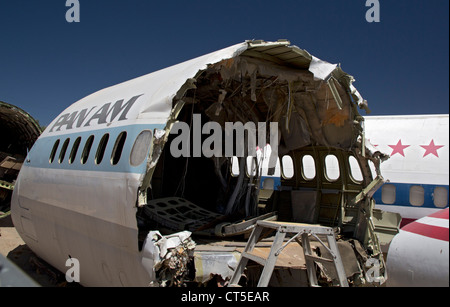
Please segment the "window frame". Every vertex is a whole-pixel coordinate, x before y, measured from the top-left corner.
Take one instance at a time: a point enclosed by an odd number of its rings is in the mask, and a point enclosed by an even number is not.
[[[309,154],[304,154],[301,159],[301,164],[302,176],[304,180],[309,181],[316,179],[317,173],[317,165],[316,160],[315,160],[313,155],[308,153]],[[305,172],[305,160],[304,162],[305,157],[309,157],[312,159],[314,172],[314,176],[309,178]]]
[[[115,166],[116,165],[120,162],[123,152],[127,138],[127,131],[122,131],[117,137],[112,151],[110,161],[111,165]]]
[[[333,183],[338,182],[341,177],[342,173],[341,175],[340,163],[339,159],[337,155],[333,153],[329,153],[324,156],[324,161],[323,159],[324,165],[324,176],[327,181]],[[327,162],[327,158],[330,157],[334,157],[336,161],[337,165],[338,176],[336,178],[332,177],[330,177],[328,163],[332,163],[331,162]]]
[[[69,161],[68,159],[69,164],[73,164],[73,162],[74,162],[79,149],[79,147],[81,143],[81,136],[77,137],[72,146],[72,148],[71,152],[69,156]]]
[[[80,161],[82,165],[85,165],[89,159],[89,158],[92,148],[95,138],[95,136],[94,135],[90,135],[87,139],[84,146],[83,151],[81,156]]]
[[[106,150],[109,140],[110,135],[108,134],[110,133],[105,133],[100,140],[100,141],[97,147],[97,151],[96,152],[94,161],[96,165],[100,165],[102,163]]]
[[[60,139],[57,139],[54,144],[52,148],[52,150],[49,157],[49,163],[51,164],[53,163],[60,144]]]
[[[146,159],[148,155],[149,151],[151,151],[153,136],[154,134],[152,130],[148,129],[144,129],[137,135],[135,139],[129,155],[129,162],[131,166],[136,167],[140,166]],[[150,133],[149,137],[149,141],[146,145],[147,150],[146,151],[144,155],[143,153],[141,158],[141,156],[136,156],[140,158],[138,163],[133,163],[136,162],[132,157],[136,158],[135,154],[135,150],[137,147],[137,145],[141,145],[142,144],[138,144],[138,141],[141,136],[144,132],[146,133]]]
[[[70,138],[66,138],[61,148],[60,155],[59,153],[58,163],[61,164],[63,163],[67,152],[67,149],[70,143]]]

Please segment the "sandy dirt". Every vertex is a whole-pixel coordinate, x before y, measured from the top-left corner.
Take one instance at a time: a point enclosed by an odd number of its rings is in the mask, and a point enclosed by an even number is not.
[[[46,287],[51,287],[66,286],[68,285],[65,280],[65,275],[57,270],[34,254],[21,238],[17,232],[13,224],[10,216],[0,219],[0,254],[8,259],[17,266],[40,285]]]

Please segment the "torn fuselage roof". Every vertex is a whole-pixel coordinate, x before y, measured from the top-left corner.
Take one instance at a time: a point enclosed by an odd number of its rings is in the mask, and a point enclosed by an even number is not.
[[[54,120],[42,136],[52,136],[74,132],[81,132],[89,130],[101,129],[112,126],[122,126],[141,123],[165,125],[169,118],[175,101],[182,98],[189,89],[194,88],[198,77],[211,65],[242,57],[257,59],[288,69],[295,73],[302,71],[310,74],[318,80],[333,84],[330,88],[329,96],[325,97],[331,100],[338,96],[352,98],[358,106],[364,105],[359,93],[352,87],[353,77],[342,72],[340,68],[335,65],[319,60],[300,48],[291,45],[286,41],[271,42],[253,41],[247,41],[149,74],[102,90],[90,95],[71,105]]]

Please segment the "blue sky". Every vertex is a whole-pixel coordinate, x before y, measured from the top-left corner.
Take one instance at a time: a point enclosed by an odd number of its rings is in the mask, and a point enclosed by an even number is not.
[[[80,23],[66,22],[66,0],[0,0],[0,100],[16,105],[27,111],[43,125],[47,125],[70,104],[98,90],[213,51],[250,39],[276,40],[285,39],[325,61],[341,64],[342,69],[356,78],[355,86],[369,103],[373,115],[402,114],[428,114],[449,113],[449,0],[380,0],[380,23],[368,23],[364,17],[369,8],[365,6],[366,0],[246,0],[208,1],[80,0]]]

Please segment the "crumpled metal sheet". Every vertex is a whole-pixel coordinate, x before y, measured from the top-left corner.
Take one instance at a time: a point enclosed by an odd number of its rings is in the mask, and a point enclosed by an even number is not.
[[[354,276],[362,273],[356,256],[352,246],[350,242],[346,241],[338,241],[337,244],[341,257],[344,267],[347,278],[352,279]],[[319,266],[321,273],[321,277],[326,280],[331,284],[335,284],[338,285],[339,283],[338,277],[336,273],[335,268],[333,263],[315,263]],[[318,243],[317,247],[320,251],[320,256],[328,259],[332,259],[331,255],[328,250],[324,247]]]
[[[195,276],[195,281],[201,283],[205,283],[212,279],[216,275],[220,276],[224,280],[229,280],[232,276],[240,258],[240,253],[235,251],[233,252],[220,252],[196,251],[194,254],[194,261],[196,273]]]
[[[196,243],[191,238],[191,232],[185,231],[165,236],[162,236],[159,231],[150,231],[143,245],[142,260],[142,264],[149,274],[151,279],[151,286],[178,286],[182,284],[188,272],[187,265],[191,258]]]
[[[319,59],[313,56],[312,57],[312,58],[309,69],[314,75],[315,78],[323,80],[327,80],[331,74],[336,68],[338,64],[331,64],[325,61]]]

